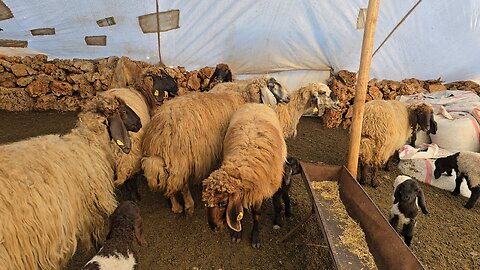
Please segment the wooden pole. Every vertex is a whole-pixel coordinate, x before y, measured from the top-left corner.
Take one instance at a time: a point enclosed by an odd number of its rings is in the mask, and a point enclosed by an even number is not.
[[[347,163],[347,168],[353,176],[357,175],[358,158],[359,154],[362,125],[367,86],[369,78],[370,69],[376,24],[380,0],[369,0],[366,23],[364,31],[358,79],[356,87],[355,99],[353,109],[353,114],[352,121],[349,144],[349,149]]]
[[[160,26],[159,9],[159,5],[158,0],[156,0],[156,14],[157,32],[157,41],[158,47],[159,63],[161,66],[165,66],[162,60],[161,54],[160,33]]]

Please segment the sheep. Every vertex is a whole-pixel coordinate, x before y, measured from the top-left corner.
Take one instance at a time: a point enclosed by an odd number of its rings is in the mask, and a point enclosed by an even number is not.
[[[202,199],[206,202],[208,209],[208,222],[212,230],[217,231],[222,227],[225,218],[229,227],[234,231],[232,235],[232,242],[239,242],[241,238],[243,209],[252,207],[253,227],[251,234],[251,243],[254,248],[260,248],[259,227],[262,201],[273,196],[281,187],[282,181],[283,165],[286,159],[287,150],[280,123],[273,109],[263,104],[245,104],[234,113],[231,120],[223,142],[223,160],[219,169],[212,172],[208,178],[203,181]]]
[[[207,86],[206,89],[210,89],[214,87],[216,85],[220,83],[229,82],[233,82],[232,73],[228,65],[220,63],[221,64],[217,64],[215,70],[213,74],[210,78]]]
[[[153,82],[153,89],[154,95],[159,102],[163,102],[164,99],[168,99],[169,97],[173,97],[178,96],[178,85],[175,79],[173,78],[169,75],[162,69],[160,69],[160,74],[161,75],[157,76],[156,75],[152,76]]]
[[[394,194],[392,197],[393,204],[390,211],[389,223],[396,231],[399,224],[402,229],[405,243],[410,247],[416,225],[416,221],[415,219],[418,213],[419,206],[424,214],[428,214],[425,201],[424,193],[416,181],[405,175],[398,175],[394,182]]]
[[[468,188],[471,192],[470,198],[464,207],[467,209],[473,208],[480,194],[480,171],[479,167],[480,161],[480,153],[478,153],[467,151],[462,151],[446,157],[438,158],[435,162],[435,166],[434,175],[435,179],[439,178],[443,172],[447,172],[448,175],[452,175],[452,170],[455,170],[456,174],[455,182],[456,182],[455,188],[452,192],[452,195],[457,196],[460,194],[460,187],[464,178],[466,179]]]
[[[434,119],[433,111],[431,106],[424,103],[418,103],[407,105],[399,101],[393,100],[373,100],[365,104],[365,108],[362,127],[359,153],[360,173],[359,182],[365,185],[367,169],[372,169],[371,184],[372,187],[376,187],[380,184],[376,178],[377,169],[386,165],[394,156],[395,151],[404,145],[416,130],[419,129],[435,134],[437,125]]]
[[[281,188],[273,195],[274,215],[274,224],[273,229],[277,229],[281,228],[281,218],[280,214],[282,209],[281,200],[282,198],[285,205],[285,217],[291,217],[292,215],[290,201],[289,192],[291,185],[291,176],[301,173],[301,168],[299,163],[297,159],[293,157],[288,156],[283,169],[283,174]]]
[[[132,243],[134,236],[136,239],[138,244],[145,247],[147,243],[143,236],[143,223],[138,206],[133,201],[123,201],[118,206],[110,217],[110,226],[106,241],[102,247],[97,253],[82,269],[88,270],[115,269],[130,270],[137,269],[137,257],[132,248]]]
[[[115,197],[113,183],[115,168],[115,158],[112,147],[119,147],[126,153],[130,152],[131,145],[128,133],[118,111],[119,100],[97,97],[88,102],[80,114],[75,128],[65,135],[47,135],[0,146],[0,211],[3,221],[0,227],[0,269],[59,269],[75,253],[78,239],[89,249],[92,240],[98,241],[104,225],[104,218],[113,212],[117,204]],[[115,141],[117,145],[111,145],[111,140]]]
[[[189,190],[189,181],[195,184],[199,184],[217,167],[220,162],[222,151],[222,142],[232,115],[240,106],[247,102],[259,103],[261,99],[261,92],[263,88],[270,92],[275,92],[281,102],[288,102],[288,96],[286,91],[274,78],[261,77],[235,83],[226,83],[218,84],[215,88],[222,87],[214,91],[191,93],[171,100],[158,108],[150,123],[145,129],[143,144],[142,168],[150,189],[155,190],[162,190],[172,203],[172,212],[177,213],[183,213],[183,208],[175,198],[175,193],[181,192],[184,198],[185,212],[189,215],[193,214],[194,208],[194,203]],[[230,88],[221,85],[228,84]]]
[[[128,155],[124,153],[118,148],[113,148],[117,163],[116,166],[116,177],[114,181],[116,186],[120,186],[128,179],[141,171],[141,163],[142,153],[141,144],[144,134],[144,128],[137,129],[135,133],[130,133],[130,137],[132,145],[131,150]],[[137,91],[136,89],[130,88],[116,88],[100,93],[107,98],[115,98],[123,104],[128,105],[134,113],[140,117],[141,124],[143,127],[147,126],[150,121],[150,107],[155,106],[148,103],[147,93]]]
[[[326,108],[334,109],[335,110],[339,108],[339,103],[337,98],[334,93],[330,90],[328,86],[322,83],[312,83],[307,86],[299,89],[297,91],[290,94],[290,102],[287,104],[279,104],[275,109],[280,121],[285,138],[295,137],[297,133],[297,126],[300,119],[307,109],[314,107],[314,111],[316,111],[320,117],[324,112]]]

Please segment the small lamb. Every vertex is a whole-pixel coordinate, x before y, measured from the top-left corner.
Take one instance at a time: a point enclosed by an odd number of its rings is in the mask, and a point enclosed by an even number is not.
[[[281,216],[280,214],[282,209],[281,200],[282,198],[285,205],[285,217],[291,217],[292,215],[289,194],[289,190],[291,186],[291,176],[301,173],[301,169],[300,164],[296,158],[289,156],[284,164],[284,170],[282,180],[282,185],[280,189],[273,195],[273,202],[275,215],[274,216],[274,224],[273,229],[277,229],[281,228]]]
[[[390,215],[389,222],[396,231],[399,223],[403,230],[404,240],[409,247],[414,234],[414,229],[416,225],[416,221],[415,219],[418,213],[419,206],[424,214],[428,214],[425,202],[424,193],[416,181],[405,175],[400,175],[395,179],[394,186],[393,205],[390,211]]]
[[[110,217],[110,229],[105,244],[99,251],[83,268],[87,270],[116,269],[114,270],[130,270],[137,269],[137,260],[131,246],[133,238],[135,237],[139,245],[146,246],[147,244],[143,236],[143,224],[138,206],[133,201],[123,201],[119,205]]]
[[[466,179],[468,188],[471,192],[470,197],[464,208],[470,209],[474,206],[480,194],[480,172],[479,168],[480,160],[480,153],[466,151],[462,151],[446,157],[438,158],[435,162],[435,168],[434,173],[435,179],[439,178],[444,171],[451,177],[453,169],[456,173],[456,178],[455,180],[456,184],[455,188],[452,192],[452,195],[456,196],[460,194],[460,187],[464,178]]]

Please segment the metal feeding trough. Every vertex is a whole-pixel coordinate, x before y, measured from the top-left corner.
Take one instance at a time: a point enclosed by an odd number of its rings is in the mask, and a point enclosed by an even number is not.
[[[332,202],[319,196],[312,186],[312,181],[338,181],[339,192],[341,200],[350,217],[359,224],[364,233],[369,250],[373,257],[378,269],[425,269],[420,262],[390,225],[383,215],[364,190],[352,176],[348,170],[343,166],[301,162],[303,180],[312,202],[312,212],[310,216],[285,236],[281,241],[285,240],[297,229],[313,216],[315,215],[326,240],[335,265],[337,269],[365,269],[365,266],[356,255],[349,251],[347,246],[341,243],[340,238],[343,231],[340,226],[340,222],[328,206]]]

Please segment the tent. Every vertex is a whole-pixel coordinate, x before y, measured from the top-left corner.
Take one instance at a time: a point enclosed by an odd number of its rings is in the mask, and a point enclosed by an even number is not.
[[[361,48],[363,31],[361,27],[364,10],[368,4],[367,0],[342,1],[326,0],[276,0],[174,1],[158,0],[159,19],[161,32],[159,45],[156,31],[144,33],[138,19],[149,13],[155,28],[157,6],[155,0],[143,1],[122,0],[112,1],[100,1],[46,0],[42,1],[2,0],[0,6],[0,40],[24,40],[29,44],[22,51],[23,55],[30,51],[45,53],[51,58],[83,58],[87,59],[112,56],[123,56],[158,64],[160,50],[162,62],[171,66],[183,66],[190,70],[223,62],[228,64],[239,78],[258,74],[275,73],[289,87],[296,88],[310,82],[327,79],[332,68],[335,72],[341,69],[357,71]],[[477,50],[480,39],[480,1],[471,0],[458,2],[445,0],[433,1],[412,0],[398,1],[386,0],[381,3],[376,31],[371,72],[371,77],[399,80],[412,77],[422,79],[441,78],[446,81],[467,80],[480,80],[480,54]],[[106,46],[89,46],[84,39],[89,36],[106,36]],[[54,29],[54,34],[38,34],[31,30]]]

